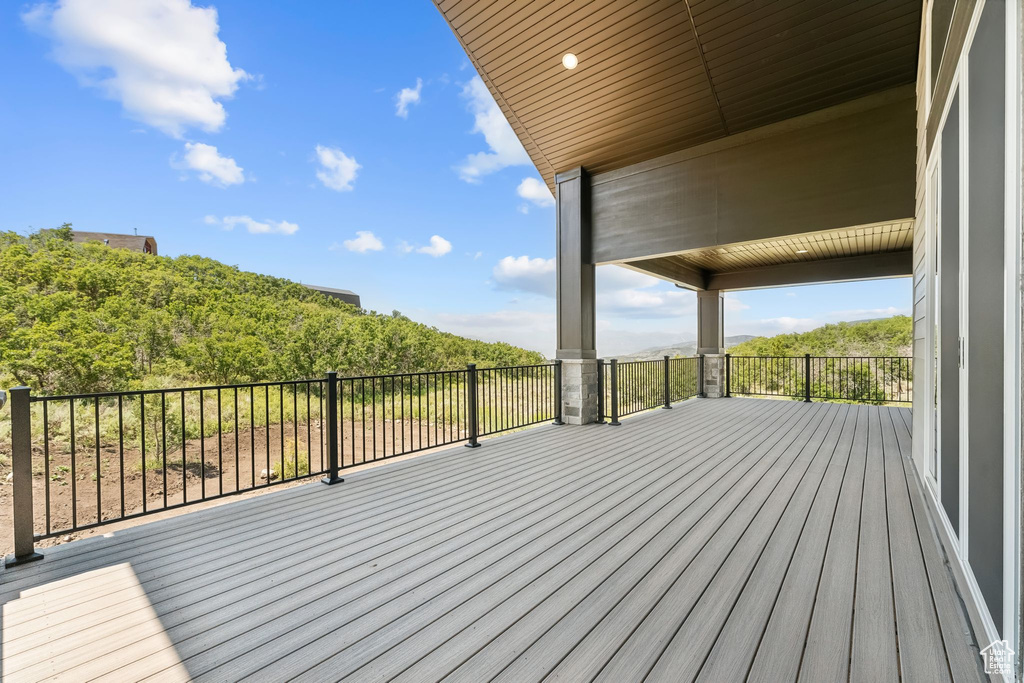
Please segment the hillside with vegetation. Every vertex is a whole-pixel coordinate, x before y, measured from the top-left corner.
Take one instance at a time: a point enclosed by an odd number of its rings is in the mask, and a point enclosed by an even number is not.
[[[899,315],[888,318],[864,321],[829,324],[804,333],[781,334],[771,337],[755,337],[728,349],[733,356],[801,356],[808,353],[814,356],[834,356],[889,357],[910,356],[912,351],[912,321],[910,317]]]
[[[319,377],[333,369],[341,375],[367,375],[456,368],[473,361],[485,366],[542,363],[542,355],[502,343],[486,343],[459,337],[413,321],[397,312],[388,315],[366,312],[288,280],[246,272],[208,258],[187,255],[171,258],[109,248],[99,243],[72,243],[70,226],[23,235],[0,232],[0,386],[24,384],[44,393],[88,392],[188,385],[199,383],[231,383]]]

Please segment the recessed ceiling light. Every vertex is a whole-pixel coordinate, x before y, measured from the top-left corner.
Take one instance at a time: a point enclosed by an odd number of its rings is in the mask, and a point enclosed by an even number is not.
[[[575,68],[578,64],[578,59],[575,54],[571,53],[566,53],[562,58],[562,63],[565,68],[571,70]]]
[[[808,253],[808,250],[806,249],[798,249],[800,250],[796,250],[797,255],[798,254],[801,254]]]

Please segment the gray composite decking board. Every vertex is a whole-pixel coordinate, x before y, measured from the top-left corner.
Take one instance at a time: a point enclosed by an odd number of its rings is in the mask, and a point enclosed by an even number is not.
[[[914,470],[911,442],[911,428],[906,418],[907,410],[901,410],[904,419],[900,423],[895,416],[894,421],[912,507],[914,526],[917,533],[929,578],[929,582],[953,680],[957,683],[984,681],[988,680],[981,667],[978,645],[942,550],[942,546],[934,522],[929,514],[922,483]]]
[[[771,446],[759,459],[759,468],[748,475],[741,488],[731,489],[700,522],[637,582],[625,575],[617,578],[625,578],[623,587],[612,584],[610,594],[603,589],[592,593],[561,620],[551,632],[545,634],[502,673],[501,680],[540,678],[545,670],[559,662],[561,651],[573,650],[561,661],[562,671],[554,671],[551,677],[559,677],[579,659],[580,653],[599,652],[596,658],[583,655],[586,664],[603,664],[609,655],[607,643],[619,644],[625,639],[653,605],[657,603],[670,583],[710,541],[737,507],[752,505],[765,485],[763,481],[786,449],[777,447],[778,441],[786,437],[772,434],[773,440],[761,447]],[[586,678],[587,674],[572,671],[568,675],[570,679]],[[539,672],[529,668],[537,665],[545,666]],[[497,641],[490,654],[501,650]],[[551,661],[544,663],[545,657],[552,657]],[[574,643],[582,638],[582,642],[574,647]]]
[[[323,585],[315,585],[313,589],[321,589],[326,590],[330,587],[325,584]],[[318,599],[321,597],[322,593],[317,592],[313,595],[313,599]],[[268,600],[274,596],[264,593],[260,593],[261,596],[265,596]],[[324,558],[317,557],[315,560],[310,560],[310,562],[319,561]],[[215,613],[215,617],[221,616],[222,612]],[[276,602],[271,605],[277,607],[279,605]],[[164,620],[168,619],[167,615],[163,615]],[[170,629],[169,632],[174,633],[174,629]],[[179,643],[179,647],[183,647],[183,643]],[[288,603],[284,603],[285,608]],[[660,438],[668,438],[664,436]]]
[[[329,579],[328,583],[313,586],[309,600],[317,604],[311,605],[311,609],[297,611],[289,607],[288,602],[280,606],[274,604],[262,607],[254,614],[253,618],[268,617],[272,615],[260,614],[260,612],[268,612],[273,609],[289,610],[294,614],[290,615],[301,624],[301,619],[312,619],[320,613],[316,610],[323,610],[322,591],[330,589],[329,583],[333,581],[342,585],[348,585],[342,576],[337,581],[333,578]],[[230,654],[232,659],[239,654],[230,648],[222,648],[220,652],[207,655],[201,654],[191,663],[201,671],[203,667],[202,663],[203,659],[210,659],[215,662],[223,661],[222,657]],[[309,640],[307,631],[290,633],[287,637],[275,639],[274,646],[274,652],[279,652],[278,648],[285,648],[288,638],[294,639],[301,643]],[[235,642],[242,651],[253,648],[258,644],[248,640],[240,639]],[[191,644],[187,640],[178,643],[183,656],[190,653]],[[211,614],[211,618],[215,623],[218,619],[223,620],[222,613]],[[243,630],[251,628],[251,624],[243,623],[234,626],[240,626]],[[671,435],[663,435],[658,438],[671,440]],[[209,639],[212,634],[206,632],[203,639]],[[245,661],[257,659],[254,655],[250,655]],[[261,638],[270,638],[270,634],[261,634]],[[294,624],[289,625],[285,622],[294,632]],[[375,598],[371,597],[367,601],[372,603]],[[333,593],[340,600],[341,596]],[[388,586],[389,591],[394,589]],[[226,654],[222,651],[229,650]],[[174,634],[174,628],[170,632]],[[274,629],[266,629],[272,632]]]
[[[868,411],[862,408],[859,412],[857,425],[851,449],[851,461],[840,492],[836,513],[815,598],[815,602],[800,667],[799,680],[808,682],[845,680],[849,678],[850,648],[862,501],[868,437]]]
[[[891,553],[891,562],[901,678],[905,681],[939,682],[952,680],[931,589],[923,592],[920,587],[929,585],[909,498],[905,472],[891,415],[880,413],[881,438],[886,474],[886,494],[890,543],[895,550]]]
[[[873,406],[868,409],[868,428],[869,434],[861,519],[861,528],[856,575],[850,679],[854,681],[868,681],[876,683],[899,680],[895,619],[885,491],[886,481],[878,410]]]
[[[188,597],[190,601],[195,602],[207,598],[202,593],[202,587],[197,587],[196,582],[197,577],[194,575],[179,588],[189,591]],[[149,596],[152,602],[157,602],[162,590],[149,591]],[[277,573],[274,577],[275,581],[279,582],[287,577]],[[297,565],[289,568],[289,571],[301,571],[302,567]],[[216,604],[205,603],[204,606],[208,606],[212,608],[217,608]],[[219,586],[215,585],[211,587],[215,590],[220,590]],[[543,489],[538,489],[538,495]],[[55,636],[60,632],[54,631]],[[240,569],[246,569],[243,565]],[[53,624],[48,626],[52,628]],[[204,567],[204,571],[208,568]]]
[[[301,643],[308,639],[300,632],[289,634],[287,638],[275,640],[274,644],[275,648],[281,648],[278,652],[283,652],[287,651],[288,637],[297,643]],[[465,574],[473,569],[469,566],[460,566],[449,576],[445,577],[445,580],[452,580],[459,578],[458,573]],[[538,534],[546,529],[542,527],[538,527],[535,529],[531,529],[531,533]],[[368,602],[367,607],[374,606],[373,595]],[[297,616],[309,618],[316,615],[297,615]],[[215,662],[218,658],[215,652],[212,656]],[[246,643],[241,643],[244,647],[252,644]],[[399,577],[403,582],[406,577]]]
[[[787,621],[785,629],[778,629],[779,633],[795,635],[787,642],[776,642],[771,646],[782,652],[788,652],[790,660],[796,660],[795,653],[802,651],[801,625],[807,621],[809,609],[802,614],[786,601],[779,607],[782,585],[791,570],[810,569],[816,584],[821,562],[805,556],[808,538],[821,539],[831,522],[840,486],[847,467],[857,411],[846,409],[836,419],[837,435],[830,433],[816,457],[820,459],[829,458],[825,472],[806,512],[803,524],[799,529],[781,524],[776,531],[780,538],[773,538],[759,561],[701,670],[698,679],[708,681],[739,680],[746,678],[771,616],[776,609]],[[797,670],[794,666],[788,678],[793,679]],[[804,595],[809,581],[803,580]],[[788,532],[794,538],[783,540]],[[781,676],[775,675],[773,680],[783,680]],[[817,546],[822,549],[824,544],[820,541]]]
[[[417,489],[427,488],[432,495],[436,495],[439,489],[433,487],[433,482],[428,481],[426,482],[417,482],[409,483],[403,482],[399,485],[401,490],[397,493],[403,500],[403,504],[407,505],[411,501],[416,500],[417,493]],[[133,561],[134,566],[138,569],[145,566],[145,560],[149,559],[153,564],[158,565],[162,570],[167,567],[167,557],[172,556],[164,552],[161,547],[161,553],[155,556],[150,555],[148,552],[140,552],[128,555]],[[472,484],[480,485],[481,480],[478,478],[474,481],[459,477],[460,472],[457,468],[451,467],[450,482],[441,481],[445,483],[469,488],[469,490],[473,490]],[[346,508],[345,512],[346,516],[346,522],[349,523],[361,510],[354,505],[362,493],[362,489],[357,489],[359,492],[354,495],[345,490],[345,495],[347,499],[346,504],[352,505],[352,509]],[[331,521],[331,516],[323,514],[323,508],[327,507],[322,499],[319,505],[315,505],[310,508],[311,513],[320,513],[315,518],[317,523],[322,524]],[[274,506],[270,509],[277,511],[278,516],[287,515],[287,521],[292,522],[292,526],[289,527],[289,531],[296,531],[294,524],[296,519],[294,510],[281,508]],[[315,484],[305,489],[305,493],[313,492],[322,495],[328,495],[321,493],[327,491],[334,491],[335,493],[329,495],[338,496],[344,489],[329,489]],[[468,471],[472,471],[484,466],[488,465],[488,461],[483,459],[474,459],[468,466]],[[233,531],[244,530],[250,530],[251,525],[247,516],[244,524],[237,524],[237,528]],[[374,502],[379,502],[381,498],[379,491],[371,491],[374,498]],[[518,468],[521,473],[522,468],[525,463],[521,461],[517,464],[508,466]],[[493,454],[491,460],[496,457],[500,457],[504,454],[500,451],[498,451]],[[219,554],[224,555],[226,549],[222,546],[218,546]],[[109,558],[105,558],[108,562],[119,559],[116,554]],[[259,530],[265,534],[269,530],[264,526],[260,526]],[[79,568],[87,568],[90,566],[79,563]],[[560,444],[556,441],[551,445],[557,448]],[[389,501],[385,498],[381,505],[387,505]],[[492,455],[491,451],[487,450],[484,455]],[[493,473],[498,470],[492,470],[490,479],[494,478]],[[396,508],[393,504],[389,511],[394,511]],[[56,548],[58,552],[67,546]],[[346,527],[346,531],[351,532],[351,527]],[[159,526],[159,524],[147,526],[153,527]],[[528,448],[530,443],[523,444]],[[394,516],[388,519],[394,521]],[[16,590],[21,586],[15,586]],[[503,464],[499,460],[499,465]],[[440,464],[443,470],[443,464]],[[257,520],[258,523],[263,520]],[[143,526],[138,529],[144,529]]]
[[[781,680],[869,679],[879,671],[855,656],[858,635],[891,639],[896,674],[907,680],[942,680],[942,666],[954,681],[982,680],[974,638],[942,550],[910,454],[909,409],[738,399],[690,401],[625,420],[622,426],[546,427],[492,439],[481,450],[455,448],[346,475],[346,483],[332,488],[313,485],[275,492],[47,550],[45,561],[0,573],[0,677],[14,681],[54,676],[78,680],[235,680],[247,674],[260,682],[291,679],[412,680],[590,680],[601,671],[610,677],[629,646],[653,651],[632,681],[654,666],[678,679]],[[866,583],[888,590],[889,620],[861,606]],[[870,552],[863,532],[884,539],[884,552]]]
[[[502,662],[524,649],[521,655],[500,673],[499,680],[538,679],[562,659],[564,653],[586,636],[590,643],[572,650],[571,657],[596,641],[599,654],[606,654],[605,641],[621,642],[629,632],[628,624],[640,621],[646,611],[642,606],[655,604],[663,592],[667,581],[678,574],[706,544],[739,503],[747,497],[775,461],[765,456],[779,452],[770,450],[782,436],[774,433],[766,433],[773,441],[761,444],[762,454],[754,453],[747,458],[759,457],[756,466],[714,504],[684,536],[676,539],[669,538],[670,548],[666,553],[662,547],[649,547],[650,558],[637,553],[561,617],[559,605],[547,605],[533,613],[491,643],[458,672],[460,676],[472,678],[475,673],[490,674],[489,666],[502,666]],[[624,630],[625,635],[602,635],[605,625]],[[557,621],[549,630],[529,631],[534,624],[542,625]],[[619,610],[625,605],[633,611],[627,615]]]
[[[591,541],[581,544],[577,538],[559,544],[545,553],[531,557],[522,566],[513,563],[491,567],[490,571],[473,576],[450,595],[432,595],[427,602],[417,598],[418,605],[403,605],[398,611],[406,610],[399,621],[380,614],[368,615],[366,630],[372,630],[373,638],[355,638],[349,648],[328,648],[338,653],[320,665],[329,676],[346,674],[401,643],[400,655],[425,636],[432,637],[446,629],[454,629],[486,613],[505,596],[513,595],[537,577],[544,576],[538,587],[546,586],[551,580],[551,569],[562,572],[584,567],[623,537],[631,535],[623,531],[652,527],[651,515],[665,515],[664,504],[673,500],[671,493],[662,499],[626,500],[621,508],[608,511],[612,519],[603,529],[593,530]],[[309,667],[308,660],[318,658],[318,654],[295,651],[283,659],[297,663],[297,672],[305,672],[303,677],[315,680],[324,675]],[[341,641],[351,630],[347,624],[339,631],[331,630],[338,618],[329,614],[321,626],[330,631],[326,641]],[[355,678],[360,681],[369,678],[368,673],[360,671]],[[644,533],[636,533],[630,542],[638,542]],[[681,502],[690,499],[676,495],[674,499]],[[390,657],[388,664],[394,664]]]
[[[240,510],[233,513],[223,506],[203,511],[201,515],[187,515],[120,532],[110,543],[103,543],[101,537],[83,540],[81,551],[69,556],[64,550],[69,546],[59,546],[47,551],[52,562],[28,580],[38,581],[49,575],[51,581],[63,571],[80,571],[94,562],[101,566],[119,558],[118,551],[124,549],[124,556],[135,560],[144,552],[168,554],[168,546],[200,540],[208,545],[257,526],[266,534],[268,530],[263,521],[296,511],[321,509],[337,494],[337,489],[314,485],[301,488],[267,493],[267,499],[257,498],[234,503]],[[401,495],[407,495],[407,480],[415,478],[416,473],[430,477],[421,484],[459,482],[457,475],[474,469],[474,460],[454,458],[452,453],[435,453],[439,457],[423,456],[424,462],[408,461],[411,471],[395,470],[376,473],[369,491],[360,491],[359,496],[371,498],[370,506],[379,508],[386,505],[388,500],[379,498],[381,491],[387,494],[390,487]],[[477,452],[484,464],[505,453],[521,452],[515,444],[495,441],[493,451]],[[4,592],[21,590],[17,573],[11,580],[0,583]],[[548,434],[552,447],[557,447],[559,442],[573,443],[568,434]],[[240,511],[256,507],[258,514],[246,517],[241,525],[237,518]],[[277,496],[274,501],[289,500],[287,507],[266,505],[271,496]],[[526,433],[520,438],[544,442],[543,435]],[[353,480],[364,477],[368,471],[349,475]],[[364,510],[354,505],[350,515]],[[454,466],[446,467],[445,460],[454,460]],[[74,558],[70,569],[66,567],[68,558]],[[427,460],[434,462],[433,467],[425,466]],[[527,453],[530,445],[523,444]]]
[[[747,680],[765,683],[796,680],[799,673],[802,653],[808,634],[818,586],[822,576],[825,554],[838,512],[842,489],[851,473],[850,468],[854,466],[853,443],[861,410],[849,410],[841,438],[836,447],[836,454],[841,457],[843,464],[842,472],[829,484],[828,495],[816,499],[806,528],[795,551],[776,601],[749,669]]]
[[[832,448],[825,446],[835,427],[836,414],[826,420],[828,432],[817,434],[802,451],[799,460],[807,460],[806,466],[789,488],[777,488],[778,495],[761,509],[713,580],[659,657],[647,678],[652,681],[696,680],[720,636],[737,600],[754,575],[759,565],[770,569],[780,561],[781,556],[790,557],[831,458]],[[771,578],[757,577],[765,583],[758,586],[758,590],[771,590]],[[828,452],[829,458],[817,457],[823,446]],[[742,656],[743,643],[737,644]]]
[[[787,444],[781,459],[781,466],[771,469],[761,496],[750,496],[723,525],[715,542],[707,545],[702,552],[669,587],[654,608],[647,613],[642,622],[619,647],[613,649],[596,679],[608,681],[634,680],[646,676],[657,662],[685,619],[704,596],[707,589],[743,538],[751,538],[748,532],[753,525],[761,526],[760,520],[770,519],[770,515],[758,515],[763,508],[774,510],[780,500],[788,500],[790,494],[809,464],[809,458],[800,463],[800,455],[804,444],[812,438],[825,416],[828,406],[814,406],[807,411],[816,413],[815,428],[794,430],[795,439]]]
[[[398,679],[411,681],[436,679],[459,667],[449,680],[487,680],[500,673],[503,678],[516,680],[540,678],[546,671],[503,671],[515,654],[535,644],[543,648],[543,653],[533,651],[524,657],[536,668],[548,655],[557,657],[615,605],[616,601],[654,568],[665,562],[677,567],[683,560],[682,554],[695,554],[704,535],[699,526],[718,527],[714,517],[730,507],[730,501],[738,501],[752,483],[752,479],[767,468],[762,459],[755,462],[756,453],[742,453],[742,465],[748,467],[741,478],[727,482],[730,488],[708,491],[699,505],[684,511],[631,556],[619,557],[608,554],[548,594],[541,602],[510,610],[503,607],[446,642],[403,673]],[[685,539],[692,549],[677,547]],[[560,627],[555,633],[551,629],[557,622]],[[467,653],[478,653],[467,661]]]

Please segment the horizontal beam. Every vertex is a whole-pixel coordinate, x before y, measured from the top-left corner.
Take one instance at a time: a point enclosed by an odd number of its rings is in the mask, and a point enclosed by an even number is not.
[[[759,241],[805,233],[886,222],[915,215],[916,113],[913,96],[875,107],[824,120],[799,128],[775,126],[774,134],[761,137],[744,136],[744,144],[718,144],[695,157],[678,153],[592,177],[591,251],[595,263],[619,263],[729,244]]]
[[[617,264],[635,271],[672,282],[682,287],[696,291],[707,288],[707,275],[704,271],[677,263],[668,262],[664,259],[652,259],[629,262],[624,262]]]
[[[913,274],[913,259],[912,250],[901,251],[777,265],[725,273],[710,273],[707,279],[707,289],[733,290],[862,280],[909,276]]]

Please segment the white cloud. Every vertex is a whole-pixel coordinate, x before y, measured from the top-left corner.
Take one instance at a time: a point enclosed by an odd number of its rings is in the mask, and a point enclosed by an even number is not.
[[[415,88],[404,88],[399,91],[396,96],[396,115],[402,118],[407,118],[409,106],[420,102],[422,86],[422,79],[417,77]]]
[[[532,177],[528,177],[523,179],[517,188],[517,192],[518,196],[529,201],[538,206],[543,207],[549,207],[555,205],[555,199],[546,185],[539,179]]]
[[[419,253],[426,254],[435,257],[440,257],[450,252],[452,248],[452,243],[438,235],[433,235],[430,239],[430,244],[426,246],[421,246],[415,250]]]
[[[401,253],[407,254],[412,252],[415,248],[414,246],[405,240],[403,240],[398,243],[397,248]]]
[[[175,167],[196,171],[200,180],[209,184],[224,187],[231,185],[240,184],[245,181],[243,170],[232,158],[220,155],[217,148],[208,144],[186,142],[183,163],[172,163]]]
[[[469,109],[474,114],[475,122],[472,133],[482,133],[490,150],[469,155],[456,169],[461,179],[467,182],[478,183],[483,176],[509,166],[526,165],[531,163],[528,155],[503,114],[479,76],[475,76],[463,88],[462,95],[469,100]]]
[[[319,145],[315,149],[320,168],[315,175],[327,188],[339,191],[351,191],[361,165],[352,157],[347,156],[341,149]]]
[[[364,253],[368,251],[379,251],[384,249],[384,246],[380,239],[375,236],[371,231],[357,231],[356,238],[343,241],[344,248],[351,252]]]
[[[425,314],[418,318],[443,330],[474,339],[491,342],[504,342],[543,353],[549,356],[554,356],[555,332],[555,315],[550,312],[539,312],[515,310],[501,310],[476,314],[452,313]]]
[[[248,216],[226,216],[219,220],[216,216],[209,215],[204,218],[204,222],[211,225],[219,224],[226,230],[232,230],[237,226],[243,226],[250,234],[276,234],[291,235],[299,230],[299,225],[286,221],[276,221],[267,219],[263,222],[257,221]]]
[[[40,3],[21,15],[25,24],[53,40],[53,58],[64,68],[78,77],[83,85],[96,88],[106,97],[120,102],[127,115],[179,138],[187,127],[198,127],[210,133],[221,129],[227,117],[221,100],[230,98],[248,75],[241,69],[233,68],[227,59],[226,46],[218,37],[218,17],[215,8],[193,6],[189,0],[61,0],[54,3]]]
[[[551,297],[555,296],[555,276],[556,268],[555,259],[532,258],[524,255],[519,257],[507,256],[502,258],[494,268],[492,272],[494,283],[498,289],[509,291],[522,291]]]

